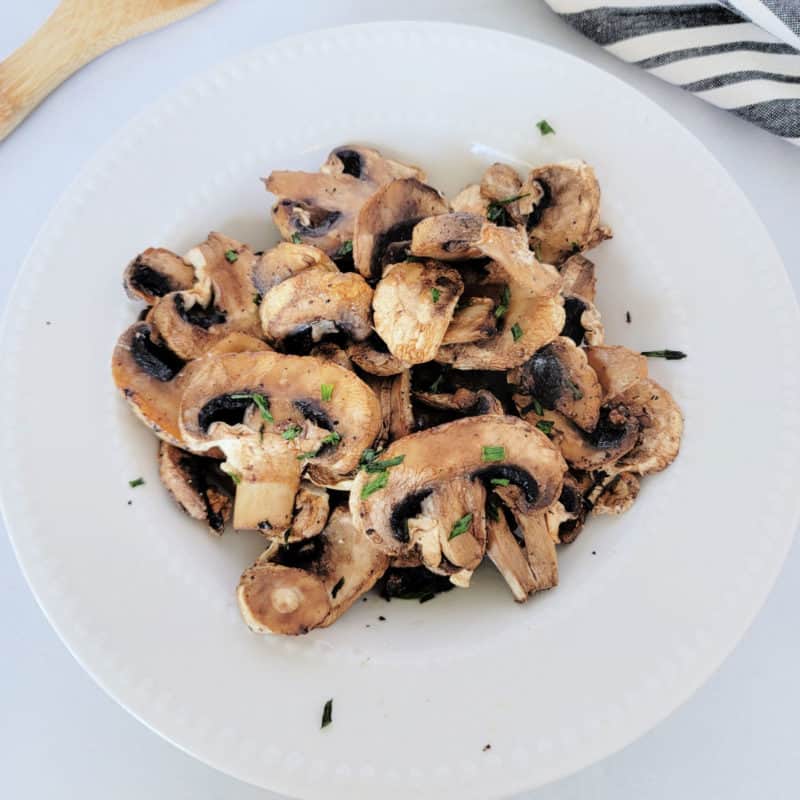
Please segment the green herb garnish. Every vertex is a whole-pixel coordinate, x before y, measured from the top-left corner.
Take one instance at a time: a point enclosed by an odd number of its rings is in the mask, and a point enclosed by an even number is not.
[[[492,521],[499,522],[499,509],[496,503],[490,500],[487,504],[486,509],[487,514]]]
[[[667,360],[678,360],[686,358],[687,354],[680,351],[665,349],[666,350],[648,351],[642,351],[641,355],[648,357],[652,357],[663,358]]]
[[[544,434],[549,435],[553,428],[554,422],[550,420],[539,420],[535,427],[542,431]]]
[[[514,323],[511,328],[512,337],[515,342],[519,340],[523,335],[523,331],[518,323]]]
[[[536,123],[536,127],[539,129],[541,135],[555,134],[555,129],[551,126],[547,120],[543,119]]]
[[[541,246],[541,242],[536,242],[533,249],[537,261],[542,262]]]
[[[234,249],[229,249],[224,253],[226,260],[230,263],[235,263],[238,259],[238,254]]]
[[[302,429],[300,425],[294,424],[283,431],[282,436],[284,440],[290,441],[294,439],[301,433]]]
[[[403,463],[406,455],[402,454],[391,458],[379,461],[373,461],[365,465],[366,471],[370,473],[381,472]]]
[[[344,586],[345,580],[342,576],[333,587],[331,593],[332,598],[335,598],[340,590]]]
[[[493,200],[488,204],[486,216],[489,221],[496,222],[506,215],[506,206],[511,203],[529,196],[530,192],[521,194],[498,200]]]
[[[567,379],[566,382],[572,394],[574,400],[580,400],[584,397],[583,393],[579,387],[572,381]]]
[[[334,390],[334,385],[330,384],[321,384],[320,388],[322,401],[330,401],[332,397]]]
[[[495,310],[494,315],[496,319],[502,318],[508,310],[511,297],[510,288],[505,285],[501,297],[501,301]]]
[[[364,467],[368,464],[374,461],[378,454],[377,450],[370,448],[366,448],[363,452],[359,461],[359,467]]]
[[[497,462],[505,460],[505,450],[503,446],[482,446],[482,462]]]
[[[229,468],[221,467],[222,471],[226,473],[233,481],[236,486],[240,484],[242,479],[240,474],[234,470]]]
[[[316,457],[319,451],[308,451],[298,455],[297,458],[298,461],[304,461]]]
[[[323,729],[332,723],[332,715],[333,699],[329,699],[324,706],[321,724],[321,729]]]
[[[531,405],[535,413],[539,416],[543,416],[544,412],[543,406],[540,401],[536,398],[532,398],[532,402]]]
[[[386,487],[389,476],[388,470],[384,470],[375,478],[364,486],[361,491],[361,499],[366,499],[379,490]]]
[[[463,534],[470,528],[473,516],[472,511],[463,516],[454,524],[448,537],[448,541],[453,539]]]
[[[302,240],[299,234],[295,232],[295,233],[292,234],[291,238],[291,242],[296,244],[300,244]]]
[[[501,486],[508,486],[510,483],[510,479],[504,478],[494,478],[490,480],[490,485]]]
[[[246,399],[251,401],[257,406],[263,420],[274,423],[274,418],[270,411],[268,401],[266,397],[259,393],[241,393],[230,395],[231,399],[237,400]]]
[[[353,244],[352,240],[346,240],[335,253],[334,257],[343,257],[348,255],[353,252]]]
[[[136,488],[140,486],[145,484],[145,480],[140,477],[135,479],[128,481],[130,488]]]
[[[432,299],[434,303],[438,303],[440,299],[440,293],[439,289],[435,288],[431,288],[431,293]]]
[[[442,372],[435,380],[430,386],[430,390],[433,394],[438,393],[442,382],[444,378],[444,373]]]
[[[322,439],[322,444],[325,445],[330,444],[334,445],[339,443],[342,437],[337,431],[333,431]]]

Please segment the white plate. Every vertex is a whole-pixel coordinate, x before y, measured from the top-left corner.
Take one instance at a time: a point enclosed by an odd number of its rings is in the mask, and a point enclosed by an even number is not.
[[[0,465],[5,515],[19,558],[42,607],[75,656],[110,694],[153,729],[195,756],[246,781],[306,798],[494,797],[542,784],[581,768],[632,741],[684,701],[732,649],[763,602],[789,547],[798,511],[797,309],[778,257],[754,211],[714,159],[661,109],[609,75],[541,44],[491,31],[441,24],[391,23],[312,33],[242,56],[198,78],[136,119],[93,159],[53,212],[21,273],[3,329]],[[668,472],[646,480],[638,503],[623,519],[594,519],[576,543],[561,550],[561,586],[518,607],[490,566],[481,571],[473,591],[453,591],[425,605],[369,598],[331,628],[296,640],[250,635],[238,616],[233,592],[240,572],[261,549],[258,536],[228,534],[216,541],[176,509],[157,482],[154,439],[134,419],[112,386],[109,366],[112,343],[137,312],[121,293],[120,272],[130,257],[151,243],[182,250],[217,228],[262,248],[275,239],[259,177],[274,168],[316,168],[333,145],[355,139],[427,167],[432,183],[452,193],[496,158],[524,165],[580,156],[595,165],[604,190],[604,216],[617,237],[597,250],[599,299],[610,341],[638,348],[680,347],[691,355],[685,362],[652,362],[651,373],[674,392],[688,420],[682,454]],[[320,732],[320,711],[334,697],[334,724]],[[541,138],[534,124],[546,116],[557,135]],[[142,475],[147,485],[131,490],[127,480]]]

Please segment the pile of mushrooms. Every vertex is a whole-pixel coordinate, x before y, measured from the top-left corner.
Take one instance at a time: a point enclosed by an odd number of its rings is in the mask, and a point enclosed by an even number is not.
[[[680,410],[668,391],[649,378],[646,357],[620,346],[607,346],[595,298],[595,266],[582,254],[612,235],[600,221],[600,189],[592,168],[578,160],[545,165],[522,177],[508,165],[495,164],[450,201],[427,183],[421,169],[387,159],[373,149],[348,144],[334,150],[317,173],[274,171],[264,182],[276,199],[271,213],[284,241],[264,253],[216,232],[182,257],[162,248],[144,250],[124,270],[125,292],[147,306],[116,343],[112,366],[114,380],[136,416],[159,437],[160,478],[181,508],[218,536],[229,525],[264,538],[264,552],[242,575],[237,594],[242,616],[252,631],[294,635],[329,625],[381,580],[383,595],[427,598],[452,586],[468,587],[473,573],[488,556],[519,602],[558,583],[558,549],[578,537],[590,513],[621,514],[633,505],[643,476],[664,470],[678,454],[683,424]]]

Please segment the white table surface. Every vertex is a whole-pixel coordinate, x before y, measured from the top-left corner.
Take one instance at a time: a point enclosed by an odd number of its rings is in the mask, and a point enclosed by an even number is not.
[[[796,292],[800,284],[800,258],[797,254],[800,195],[800,151],[609,56],[564,25],[540,0],[293,0],[221,0],[214,7],[168,29],[131,42],[90,65],[60,88],[0,148],[0,303],[4,307],[14,278],[45,216],[81,166],[130,116],[199,70],[231,53],[301,31],[353,22],[392,19],[436,19],[484,25],[540,39],[594,62],[647,93],[697,135],[734,176],[763,218],[786,262]],[[266,800],[277,796],[242,784],[188,757],[141,725],[106,696],[81,669],[50,628],[25,584],[5,535],[0,539],[0,797],[18,800],[33,798],[129,799]],[[746,800],[796,798],[800,795],[800,625],[800,549],[795,546],[767,604],[738,648],[708,684],[665,722],[620,753],[565,780],[525,796],[537,800],[663,798]],[[0,2],[0,59],[30,35],[56,4],[55,0]],[[752,408],[743,422],[749,429],[770,424]],[[687,185],[687,191],[702,192],[702,186]]]

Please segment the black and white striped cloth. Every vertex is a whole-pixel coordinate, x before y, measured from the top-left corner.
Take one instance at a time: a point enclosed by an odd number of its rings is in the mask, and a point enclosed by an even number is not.
[[[718,3],[703,3],[675,0],[652,2],[643,0],[570,0],[546,0],[569,24],[619,58],[635,64],[717,106],[731,112],[796,145],[800,145],[800,0],[730,0]]]

